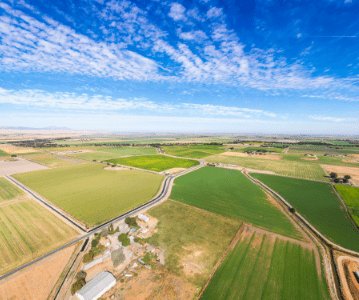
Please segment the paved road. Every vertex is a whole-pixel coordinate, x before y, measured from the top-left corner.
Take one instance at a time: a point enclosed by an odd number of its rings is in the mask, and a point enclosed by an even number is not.
[[[148,209],[162,201],[167,199],[171,191],[173,182],[175,178],[196,170],[204,166],[202,162],[200,165],[195,166],[175,175],[170,175],[166,177],[162,186],[161,192],[154,198],[150,201],[124,214],[118,216],[104,223],[89,230],[89,231],[73,240],[43,255],[10,271],[0,276],[0,281],[46,258],[57,252],[62,250],[80,241],[89,237],[95,233],[99,232],[110,225],[110,224],[115,223],[139,212],[143,210]],[[46,205],[49,203],[45,202],[44,204]],[[31,193],[30,189],[27,191]],[[10,180],[14,179],[10,177]]]

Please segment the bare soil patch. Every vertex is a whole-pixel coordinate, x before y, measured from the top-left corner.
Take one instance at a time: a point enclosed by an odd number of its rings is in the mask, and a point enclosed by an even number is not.
[[[108,166],[104,168],[104,170],[113,171],[119,171],[128,170],[128,168],[116,166],[117,167],[115,167]]]
[[[73,252],[76,246],[72,246],[65,249],[32,266],[27,268],[0,282],[0,299],[8,300],[18,299],[37,300],[48,299],[48,297],[55,285]]]
[[[328,175],[330,172],[334,172],[338,174],[339,176],[350,175],[351,177],[351,182],[356,185],[359,185],[359,168],[355,167],[340,166],[328,165],[321,165],[321,166]]]
[[[21,173],[29,172],[39,170],[48,169],[47,167],[30,161],[24,159],[18,158],[18,159],[10,161],[11,160],[5,161],[0,161],[0,176],[10,175],[14,174]]]
[[[282,159],[280,155],[276,154],[251,154],[239,152],[225,152],[220,154],[224,156],[241,157],[248,157],[261,159],[274,160],[280,160]]]
[[[353,163],[359,163],[359,154],[352,154],[348,155],[345,159],[341,160],[344,162]]]
[[[206,250],[194,245],[191,246],[183,247],[186,253],[182,256],[180,264],[185,275],[191,277],[195,275],[202,274],[206,271]]]
[[[124,282],[118,281],[117,285],[113,289],[103,296],[104,299],[113,299],[112,296],[116,299],[136,300],[153,299],[169,299],[184,300],[193,299],[196,294],[197,290],[195,286],[187,281],[166,271],[164,268],[153,270],[149,270],[145,268],[142,268],[136,277],[130,278]]]
[[[356,279],[353,272],[359,270],[359,258],[352,257],[348,256],[339,256],[337,259],[337,263],[338,267],[340,280],[342,284],[342,291],[346,300],[359,300],[359,284]]]
[[[176,174],[181,172],[187,169],[185,168],[171,168],[173,169],[169,169],[165,171],[165,173],[172,174]]]

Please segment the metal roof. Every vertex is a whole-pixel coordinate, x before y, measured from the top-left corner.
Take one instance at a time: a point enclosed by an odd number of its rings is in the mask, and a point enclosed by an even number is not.
[[[98,274],[76,293],[77,297],[82,300],[93,300],[97,299],[110,289],[116,284],[116,280],[114,276],[109,272],[102,272]]]

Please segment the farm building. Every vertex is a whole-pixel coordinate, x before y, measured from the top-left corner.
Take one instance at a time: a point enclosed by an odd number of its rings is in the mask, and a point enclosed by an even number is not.
[[[138,217],[139,219],[147,223],[149,221],[149,217],[143,214],[139,214]]]
[[[76,293],[76,296],[81,300],[96,300],[108,291],[114,286],[116,285],[116,280],[114,276],[109,272],[102,272],[98,274]]]

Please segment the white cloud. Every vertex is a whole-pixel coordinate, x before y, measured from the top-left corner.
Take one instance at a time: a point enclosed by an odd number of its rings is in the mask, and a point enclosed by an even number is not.
[[[207,17],[210,18],[214,18],[218,17],[222,15],[222,9],[217,7],[214,7],[210,8],[207,12]]]
[[[350,118],[336,117],[332,116],[314,115],[310,115],[309,118],[316,121],[330,122],[341,123],[350,123],[356,120],[352,118]]]
[[[198,42],[203,40],[207,38],[206,34],[203,31],[199,30],[195,30],[197,31],[181,32],[179,33],[179,37],[184,40],[192,40]]]
[[[173,20],[178,21],[182,20],[186,20],[185,11],[185,7],[179,3],[174,2],[176,3],[171,3],[170,8],[169,14],[168,14]]]
[[[246,108],[235,106],[230,106],[207,104],[185,103],[172,104],[170,103],[158,103],[142,98],[125,99],[101,95],[96,95],[80,94],[65,92],[54,92],[52,93],[41,90],[33,90],[29,89],[23,90],[13,90],[0,88],[0,104],[4,104],[17,105],[23,107],[27,107],[83,111],[106,112],[118,113],[119,112],[142,112],[150,114],[160,112],[166,115],[193,115],[205,117],[211,116],[214,117],[237,117],[247,119],[255,117],[262,118],[276,118],[276,113],[258,109]]]

